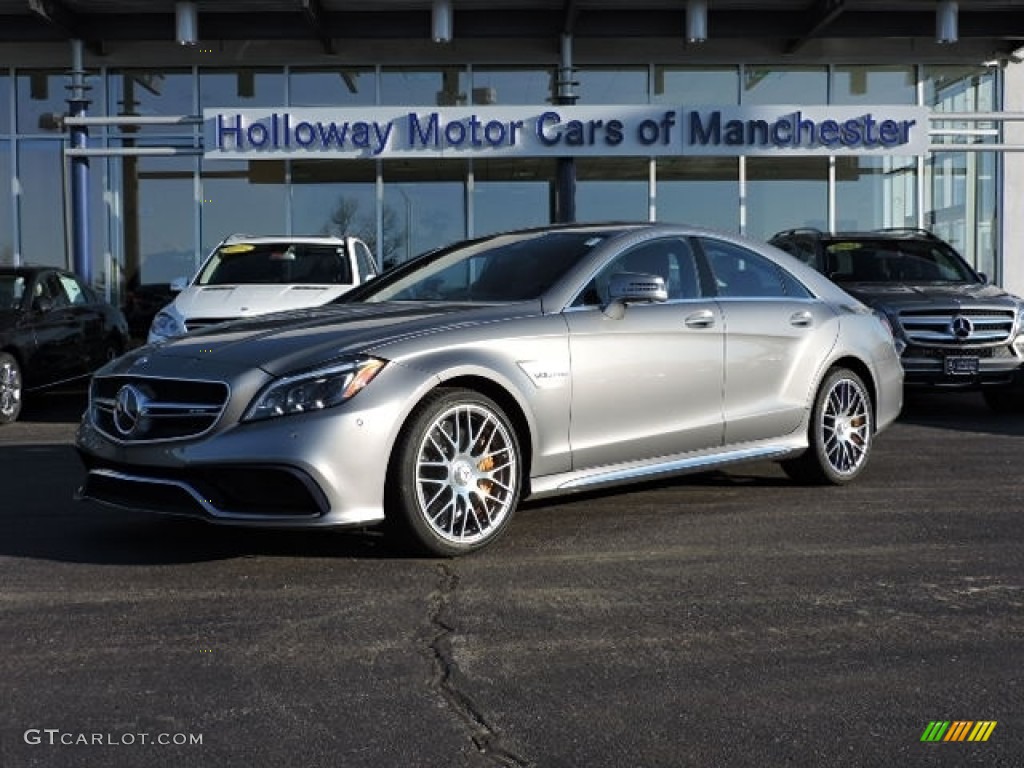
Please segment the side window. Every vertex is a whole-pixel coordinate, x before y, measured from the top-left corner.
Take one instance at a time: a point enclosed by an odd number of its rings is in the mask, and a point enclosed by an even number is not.
[[[354,248],[359,272],[363,280],[367,280],[377,274],[376,266],[367,246],[360,241],[354,241]]]
[[[690,299],[700,298],[701,292],[695,256],[688,241],[672,238],[643,243],[621,254],[603,267],[574,303],[575,306],[603,305],[609,301],[608,286],[613,274],[624,272],[651,274],[662,277],[665,281],[669,300]]]
[[[788,295],[783,281],[782,272],[774,263],[754,252],[728,242],[702,237],[701,242],[712,272],[719,296],[741,298],[765,298],[784,297]],[[807,296],[806,290],[801,294]]]
[[[89,297],[84,287],[78,282],[76,278],[66,275],[58,275],[60,285],[70,304],[77,306],[84,305],[89,303]]]

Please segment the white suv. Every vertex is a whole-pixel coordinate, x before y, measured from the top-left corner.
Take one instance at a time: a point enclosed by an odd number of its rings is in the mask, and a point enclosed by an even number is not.
[[[177,297],[154,317],[148,336],[149,343],[181,335],[189,331],[230,320],[325,304],[378,273],[368,246],[358,238],[313,236],[302,237],[233,235],[219,244],[207,258],[192,279],[178,278],[170,287],[178,293]]]

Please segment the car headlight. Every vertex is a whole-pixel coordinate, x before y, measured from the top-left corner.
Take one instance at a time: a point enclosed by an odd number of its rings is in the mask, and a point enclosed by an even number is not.
[[[256,399],[247,411],[243,420],[248,421],[265,419],[292,414],[319,410],[335,406],[351,398],[368,385],[385,365],[385,361],[369,357],[360,357],[328,367],[282,378],[268,386]]]
[[[161,310],[154,318],[151,324],[149,335],[149,340],[151,341],[179,336],[184,334],[186,330],[182,321],[177,315],[165,310]]]

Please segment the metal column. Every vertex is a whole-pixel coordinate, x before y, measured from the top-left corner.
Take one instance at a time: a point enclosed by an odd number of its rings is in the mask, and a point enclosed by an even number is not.
[[[576,165],[574,157],[559,157],[556,162],[556,174],[553,205],[553,218],[556,223],[570,223],[576,220],[575,194],[576,188]],[[574,105],[577,98],[573,90],[576,83],[572,78],[572,36],[567,33],[561,36],[561,62],[557,87],[556,103],[560,105]]]
[[[92,284],[92,262],[90,250],[88,193],[89,189],[89,156],[73,155],[70,160],[71,168],[71,210],[72,260],[73,270],[88,284]],[[82,40],[71,40],[72,60],[69,106],[69,115],[73,117],[84,117],[89,103],[86,94],[88,87],[85,83],[85,76]],[[88,144],[88,128],[83,125],[71,125],[69,129],[71,148],[84,149]]]

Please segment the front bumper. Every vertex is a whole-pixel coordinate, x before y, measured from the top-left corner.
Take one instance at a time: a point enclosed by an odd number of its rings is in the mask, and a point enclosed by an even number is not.
[[[975,390],[992,387],[1009,387],[1024,386],[1024,362],[1013,346],[975,349],[907,349],[901,360],[906,384],[954,389]],[[952,373],[947,370],[946,357],[957,358],[977,358],[977,369],[970,372]]]
[[[409,370],[393,364],[368,388],[348,402],[334,408],[254,422],[236,422],[192,439],[136,443],[119,441],[100,431],[87,416],[78,429],[76,447],[87,474],[77,497],[129,509],[188,516],[220,524],[293,528],[362,526],[384,518],[383,500],[390,454],[409,403],[416,401],[415,393],[429,383]]]

